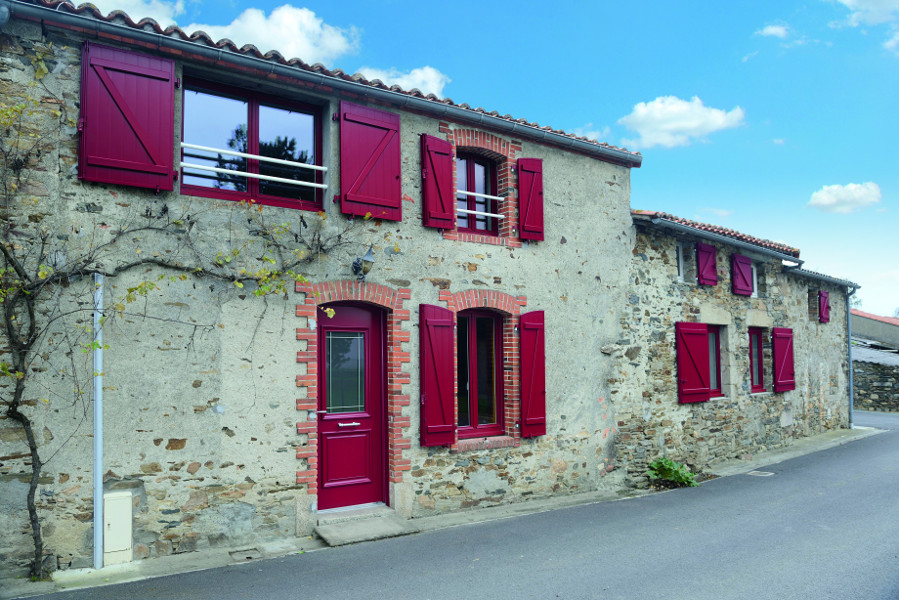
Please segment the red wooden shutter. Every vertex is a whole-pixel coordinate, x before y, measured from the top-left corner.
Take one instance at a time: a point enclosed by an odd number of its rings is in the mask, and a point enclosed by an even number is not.
[[[822,323],[828,323],[830,320],[830,316],[829,293],[825,291],[818,291],[819,317],[819,321]]]
[[[752,268],[752,263],[750,257],[736,254],[731,255],[732,269],[731,275],[732,283],[732,290],[734,294],[750,296],[753,291]]]
[[[519,237],[522,239],[544,241],[544,225],[543,180],[542,159],[528,158],[520,158],[518,162],[519,202]]]
[[[707,402],[710,397],[710,365],[708,328],[706,324],[696,323],[676,322],[676,345],[678,384],[678,398],[681,403]]]
[[[717,285],[717,271],[716,250],[715,246],[699,242],[696,244],[697,260],[698,283],[702,285]]]
[[[448,141],[428,135],[421,135],[422,188],[422,214],[424,226],[445,229],[453,229],[455,225],[454,209],[455,205],[455,196],[453,186],[453,165],[452,146]]]
[[[521,411],[520,432],[522,437],[534,437],[546,434],[546,399],[545,366],[545,328],[543,311],[533,311],[520,316],[521,385]]]
[[[422,304],[419,308],[420,350],[420,389],[421,397],[420,418],[420,446],[433,446],[450,445],[454,443],[456,430],[453,350],[455,342],[454,323],[454,314],[445,308]]]
[[[83,46],[81,92],[79,178],[84,180],[163,190],[173,190],[174,136],[174,63],[170,60],[108,47],[87,42]]]
[[[795,380],[793,350],[793,333],[792,329],[786,328],[772,328],[772,350],[774,365],[774,392],[781,392],[795,389]]]
[[[340,147],[341,211],[346,214],[364,216],[369,213],[375,218],[399,221],[402,219],[400,134],[400,119],[398,115],[346,102],[340,102]]]

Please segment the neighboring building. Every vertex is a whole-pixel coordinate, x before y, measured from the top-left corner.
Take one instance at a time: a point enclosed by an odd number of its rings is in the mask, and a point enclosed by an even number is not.
[[[846,294],[855,284],[802,270],[797,249],[668,215],[630,210],[630,170],[643,162],[636,153],[504,116],[352,76],[195,34],[55,0],[14,1],[0,33],[0,90],[5,98],[23,98],[32,88],[36,52],[47,67],[38,108],[50,123],[60,113],[78,116],[57,132],[29,171],[34,177],[12,212],[23,236],[42,228],[71,251],[116,239],[105,259],[111,265],[137,253],[186,262],[252,246],[261,234],[247,225],[246,200],[261,204],[268,219],[342,243],[303,268],[306,279],[284,296],[255,297],[253,290],[202,279],[170,282],[171,269],[156,266],[105,280],[106,311],[123,313],[105,325],[103,486],[115,518],[106,525],[106,562],[310,535],[324,510],[384,503],[406,518],[642,483],[645,464],[667,454],[700,469],[716,461],[785,445],[793,438],[848,425]],[[49,558],[63,568],[92,565],[92,418],[82,395],[69,405],[63,364],[49,351],[34,365],[36,382],[51,398],[27,404],[46,457],[38,499]],[[0,421],[0,502],[14,524],[0,543],[0,569],[17,572],[27,563],[30,544],[23,503],[31,466],[14,423]],[[121,224],[174,223],[183,237],[175,251],[159,243],[153,232]],[[73,281],[59,302],[89,304],[94,284]],[[356,279],[352,263],[371,246],[375,262],[364,282]],[[146,292],[145,310],[120,309],[115,299]],[[158,289],[132,291],[146,280],[159,281]]]
[[[899,346],[899,318],[882,316],[869,313],[856,309],[851,309],[851,325],[853,336],[857,336],[866,339],[879,341],[894,346]]]
[[[899,412],[899,348],[875,341],[853,336],[852,354],[854,377],[853,381],[854,397],[854,407],[861,410],[889,412]],[[853,313],[853,323],[856,318]]]

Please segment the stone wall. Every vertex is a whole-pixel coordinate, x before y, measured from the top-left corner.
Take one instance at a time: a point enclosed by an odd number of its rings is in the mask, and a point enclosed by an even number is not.
[[[366,282],[403,299],[386,307],[397,325],[390,342],[398,366],[390,418],[390,504],[407,517],[621,485],[623,472],[615,469],[611,399],[612,360],[596,360],[601,348],[622,338],[619,313],[626,300],[628,256],[635,240],[629,212],[629,169],[563,150],[496,134],[479,136],[467,125],[401,113],[403,221],[354,221],[344,250],[317,258],[304,273],[314,285],[349,290],[342,298],[369,301],[365,289],[351,282],[351,260],[373,245],[377,261]],[[316,519],[315,411],[310,389],[317,367],[309,349],[309,309],[324,300],[304,287],[286,297],[257,298],[251,289],[199,277],[172,278],[173,272],[152,266],[107,280],[104,379],[104,485],[107,490],[130,490],[133,496],[134,555],[137,559],[214,547],[247,547],[266,541],[308,535]],[[30,58],[37,47],[50,48],[40,107],[48,145],[12,212],[26,237],[41,228],[68,255],[110,239],[120,228],[189,214],[195,252],[209,257],[253,242],[244,207],[222,200],[164,192],[84,182],[77,178],[78,133],[73,123],[53,130],[55,109],[77,118],[82,37],[14,18],[3,30],[0,81],[4,98],[24,97],[34,76]],[[441,294],[497,292],[546,313],[547,436],[524,440],[513,430],[499,440],[463,440],[449,448],[419,447],[418,304],[447,304]],[[62,568],[92,565],[92,423],[89,378],[73,400],[73,382],[65,376],[73,355],[79,374],[91,374],[90,353],[55,351],[66,344],[69,331],[90,331],[91,282],[78,281],[60,290],[60,304],[83,309],[79,316],[55,326],[42,351],[25,407],[35,424],[43,460],[38,501],[49,561]],[[471,239],[421,227],[420,136],[423,132],[475,147],[484,139],[498,140],[501,148],[544,161],[546,242]],[[31,468],[21,430],[7,419],[0,422],[0,507],[9,524],[0,543],[0,570],[23,574],[31,549],[24,499]],[[333,189],[326,190],[322,221],[314,213],[267,207],[263,211],[272,222],[313,222],[326,235],[349,225],[332,201],[339,181],[339,128],[327,117],[323,143]],[[341,99],[333,91],[265,82],[266,91],[320,105],[323,116],[336,112]],[[111,264],[126,255],[170,255],[175,251],[148,233],[135,233],[105,256]],[[118,312],[116,305],[136,286],[150,280],[159,286]],[[260,85],[263,75],[234,73],[227,76],[233,85]],[[178,246],[179,258],[192,259],[186,246]],[[180,118],[181,103],[176,93],[176,123]]]
[[[731,292],[730,255],[736,249],[717,243],[718,285],[701,287],[692,280],[681,282],[677,280],[676,249],[677,237],[638,225],[628,292],[628,308],[621,314],[623,337],[601,351],[617,360],[617,372],[610,381],[619,435],[616,447],[621,463],[626,465],[630,483],[644,485],[646,465],[659,456],[668,456],[701,471],[717,461],[745,456],[788,445],[793,438],[847,425],[848,415],[845,307],[842,291],[811,280],[783,273],[779,264],[763,255],[751,256],[759,266],[759,298],[741,297]],[[681,321],[704,323],[721,326],[722,396],[695,405],[678,403],[675,340],[675,323]],[[769,336],[773,327],[793,328],[796,387],[792,392],[773,393]],[[750,393],[748,327],[765,329],[765,393]],[[809,290],[825,289],[831,292],[831,322],[823,324],[809,316]],[[687,237],[681,239],[690,244],[698,240]]]
[[[888,412],[899,412],[899,366],[853,361],[854,373],[853,377],[854,389],[854,407],[861,410]]]

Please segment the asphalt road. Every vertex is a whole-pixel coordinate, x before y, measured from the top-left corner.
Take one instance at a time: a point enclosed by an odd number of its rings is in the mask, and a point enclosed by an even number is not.
[[[128,584],[53,594],[52,600],[158,599],[407,599],[512,598],[716,600],[731,599],[897,600],[899,596],[899,416],[856,412],[855,424],[890,430],[885,433],[767,467],[770,476],[739,475],[707,481],[698,488],[676,490],[634,499],[580,506],[514,518]]]

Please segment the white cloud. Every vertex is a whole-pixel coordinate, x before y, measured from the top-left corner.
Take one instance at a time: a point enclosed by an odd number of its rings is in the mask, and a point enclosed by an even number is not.
[[[845,214],[851,213],[881,202],[881,189],[876,183],[868,182],[861,184],[851,183],[845,186],[839,185],[824,186],[819,190],[813,193],[807,206],[826,212]]]
[[[884,48],[892,52],[899,54],[899,29],[896,29],[893,33],[891,38],[889,39],[883,44]]]
[[[788,26],[782,25],[769,25],[755,32],[756,35],[767,37],[776,37],[782,39],[788,38],[789,30]]]
[[[774,138],[772,141],[773,144],[778,145],[783,145],[786,143],[784,138]]]
[[[306,8],[299,8],[289,5],[283,5],[274,9],[268,17],[261,9],[248,8],[227,26],[192,24],[183,28],[190,32],[201,30],[217,41],[223,38],[229,39],[240,47],[246,44],[253,44],[264,53],[275,49],[288,59],[296,57],[310,64],[319,62],[329,64],[339,57],[357,50],[359,34],[355,28],[346,30],[327,24],[312,11]]]
[[[597,128],[592,122],[580,127],[574,129],[573,133],[578,136],[583,137],[597,141],[601,141],[607,139],[611,136],[611,129],[608,127]]]
[[[136,22],[143,18],[149,17],[158,22],[162,28],[175,24],[177,16],[184,13],[184,1],[180,0],[174,2],[159,0],[90,0],[92,4],[105,16],[114,10],[120,10],[126,13]],[[76,6],[82,2],[75,2]]]
[[[742,62],[746,63],[747,62],[759,54],[759,51],[755,51],[751,53],[746,55],[742,58]]]
[[[638,103],[630,114],[618,120],[618,123],[639,134],[640,138],[632,140],[622,140],[625,145],[643,148],[649,148],[655,146],[671,147],[684,146],[713,132],[740,126],[744,123],[745,112],[738,106],[727,112],[723,110],[705,106],[699,97],[694,96],[689,102],[673,96],[663,96],[649,102]]]
[[[415,68],[407,72],[402,72],[394,68],[386,70],[364,66],[359,69],[359,73],[370,80],[377,79],[388,85],[397,85],[406,90],[416,88],[425,94],[432,93],[442,98],[444,86],[451,81],[449,77],[433,67],[427,66]]]
[[[893,21],[899,16],[899,0],[837,0],[842,4],[848,8],[851,12],[845,24],[854,27],[861,25],[876,25]]]

